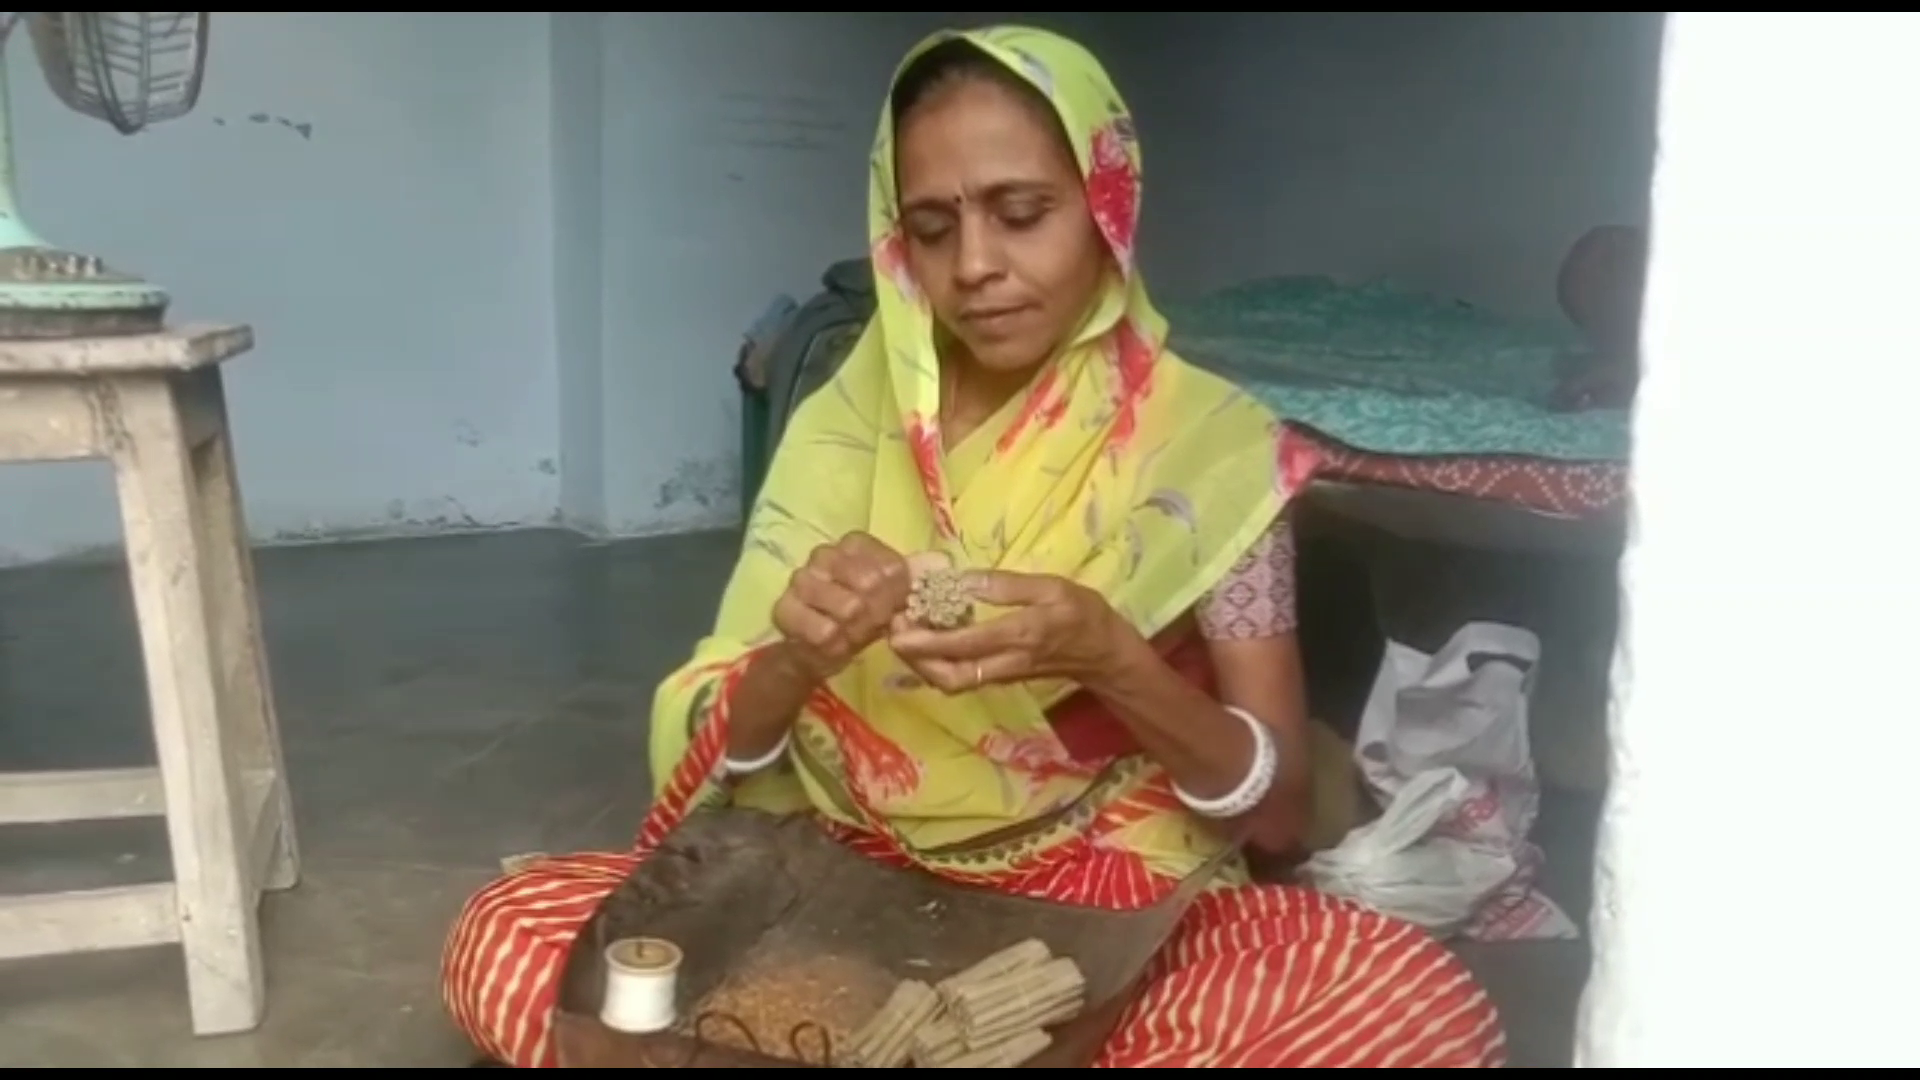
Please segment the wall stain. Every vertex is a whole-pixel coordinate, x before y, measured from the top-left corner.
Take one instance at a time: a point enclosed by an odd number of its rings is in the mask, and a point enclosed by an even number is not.
[[[315,543],[410,536],[509,530],[526,527],[526,521],[482,522],[473,516],[456,497],[442,496],[410,504],[402,499],[390,499],[384,506],[384,520],[378,523],[345,526],[317,523],[307,527],[275,530],[265,537],[265,544]]]
[[[266,113],[253,113],[244,118],[244,122],[259,125],[268,125],[277,126],[295,132],[304,140],[311,141],[314,125],[309,121],[298,121],[283,117]],[[211,119],[216,126],[227,126],[227,118],[216,116]]]
[[[672,475],[659,486],[654,509],[664,509],[688,503],[704,508],[720,506],[737,499],[739,490],[739,474],[737,462],[729,457],[703,459],[682,459],[676,464]]]
[[[825,152],[839,149],[836,145],[804,135],[798,134],[784,137],[731,138],[719,140],[703,141],[702,145],[721,145],[758,150],[809,152]]]

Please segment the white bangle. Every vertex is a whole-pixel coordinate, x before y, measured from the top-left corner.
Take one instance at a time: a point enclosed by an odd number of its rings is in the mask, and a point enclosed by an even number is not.
[[[722,760],[723,770],[727,778],[741,778],[761,772],[773,766],[783,758],[791,745],[791,729],[783,733],[774,746],[757,758],[746,761],[739,761],[729,756],[724,756]]]
[[[1246,710],[1224,705],[1225,711],[1243,720],[1254,739],[1253,757],[1247,774],[1237,787],[1218,798],[1204,799],[1193,796],[1175,783],[1173,787],[1174,793],[1187,808],[1199,816],[1219,820],[1235,818],[1253,810],[1270,791],[1277,775],[1278,749],[1271,731],[1256,717]]]

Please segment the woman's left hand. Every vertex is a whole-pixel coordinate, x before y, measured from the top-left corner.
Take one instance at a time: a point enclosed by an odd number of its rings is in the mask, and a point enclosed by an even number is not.
[[[1113,662],[1124,625],[1101,594],[1062,577],[987,570],[966,575],[969,591],[979,603],[1012,610],[956,630],[934,630],[897,621],[889,640],[896,654],[927,683],[951,695],[989,684],[1012,683],[1041,678],[1063,678],[1086,684],[1108,671]]]

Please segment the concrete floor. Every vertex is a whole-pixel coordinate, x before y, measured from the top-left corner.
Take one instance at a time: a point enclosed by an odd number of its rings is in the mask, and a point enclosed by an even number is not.
[[[702,631],[733,555],[733,537],[715,534],[596,546],[555,531],[271,550],[257,555],[270,656],[305,860],[303,885],[265,902],[269,1015],[258,1033],[204,1041],[191,1038],[177,948],[0,964],[0,1067],[461,1067],[473,1056],[444,1018],[436,994],[437,955],[449,918],[506,854],[621,846],[647,804],[643,720],[654,685]],[[144,764],[152,757],[129,593],[119,566],[69,565],[0,573],[0,771]],[[0,894],[160,879],[169,873],[162,825],[149,821],[0,831]],[[1517,1067],[1565,1067],[1585,951],[1576,944],[1476,949],[1469,957],[1506,1009]],[[1556,895],[1584,911],[1592,807],[1558,800],[1543,823]]]

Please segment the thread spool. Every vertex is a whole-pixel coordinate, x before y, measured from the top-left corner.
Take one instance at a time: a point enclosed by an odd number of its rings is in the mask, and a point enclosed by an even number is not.
[[[600,1015],[601,1022],[613,1030],[631,1034],[651,1034],[671,1028],[677,1020],[676,1003],[677,976],[685,956],[679,946],[661,939],[640,937],[615,941],[605,949],[605,988]]]

